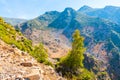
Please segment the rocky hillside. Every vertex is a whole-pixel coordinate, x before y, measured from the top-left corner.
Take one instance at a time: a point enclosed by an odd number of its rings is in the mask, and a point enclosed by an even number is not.
[[[44,64],[40,63],[35,59],[37,58],[33,58],[30,54],[32,53],[34,47],[32,46],[32,42],[23,36],[22,33],[16,30],[10,25],[5,22],[4,21],[1,17],[0,20],[0,80],[23,80],[21,79],[29,80],[57,80],[61,79],[59,80],[66,80],[60,76],[59,75],[51,66],[48,66]]]
[[[11,46],[5,43],[1,40],[0,41],[0,80],[19,80],[23,79],[28,80],[44,80],[42,79],[47,80],[66,80],[62,78],[54,71],[54,69],[52,67],[44,65],[39,63],[31,56],[27,53],[18,49],[18,48]]]
[[[106,67],[108,67],[107,71],[108,71],[112,79],[118,79],[119,77],[119,69],[118,69],[120,65],[119,60],[119,51],[120,45],[119,47],[120,33],[120,25],[116,23],[118,21],[116,20],[115,22],[111,20],[111,21],[105,19],[109,19],[110,18],[106,18],[102,19],[102,17],[96,16],[93,17],[87,16],[85,12],[87,12],[91,11],[92,8],[85,6],[78,11],[75,11],[75,10],[71,8],[66,8],[63,12],[51,11],[53,12],[48,12],[34,19],[16,26],[16,28],[19,28],[27,38],[31,39],[34,43],[38,43],[40,42],[44,43],[49,50],[49,53],[65,53],[66,48],[70,49],[70,41],[72,41],[72,36],[71,36],[74,31],[74,30],[78,29],[82,32],[81,33],[85,38],[85,44],[87,48],[87,52],[86,53],[90,54],[96,58],[100,60],[104,61]],[[116,14],[112,14],[109,8],[104,9],[112,15],[106,14],[108,16],[114,15]],[[113,12],[117,12],[116,11],[118,8],[116,7]],[[114,17],[118,19],[120,17]],[[94,9],[97,10],[99,9]],[[101,15],[103,15],[102,13]],[[113,19],[112,17],[111,19]],[[61,50],[58,50],[59,49]]]
[[[1,40],[0,41],[0,62],[1,60],[0,65],[0,80],[7,80],[5,79],[10,80],[22,79],[39,80],[67,80],[62,77],[58,75],[61,75],[58,73],[56,73],[56,71],[50,66],[45,65],[37,62],[34,58],[27,53],[18,49],[18,48],[12,46],[7,44]],[[98,80],[105,79],[103,80],[108,80],[110,79],[108,73],[106,71],[106,66],[103,65],[103,62],[98,60],[91,57],[89,56],[91,55],[85,55],[85,58],[84,63],[85,67],[89,70],[93,70],[96,75],[96,78],[98,78]]]

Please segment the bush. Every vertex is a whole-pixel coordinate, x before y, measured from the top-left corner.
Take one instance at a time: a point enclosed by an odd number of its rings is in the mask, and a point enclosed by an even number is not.
[[[41,42],[39,45],[40,46],[35,46],[33,52],[32,51],[32,56],[36,58],[38,62],[43,63],[44,61],[45,63],[48,57],[47,52],[44,48]]]
[[[53,67],[53,64],[49,61],[48,60],[48,56],[47,51],[44,47],[42,43],[38,44],[40,45],[34,47],[34,50],[33,50],[31,55],[36,59],[37,59],[38,62],[43,63],[46,65],[49,65]]]

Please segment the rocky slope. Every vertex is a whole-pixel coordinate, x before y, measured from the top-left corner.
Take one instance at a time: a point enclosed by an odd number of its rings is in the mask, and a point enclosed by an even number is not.
[[[19,80],[24,79],[29,80],[27,79],[34,80],[66,80],[62,78],[54,71],[54,69],[52,67],[44,65],[39,63],[31,56],[27,53],[22,51],[15,47],[9,45],[5,43],[1,40],[0,41],[0,80]]]
[[[45,65],[41,63],[42,64],[38,63],[32,56],[29,55],[31,54],[34,47],[33,45],[32,47],[32,42],[29,40],[18,31],[16,30],[10,25],[5,22],[4,21],[1,17],[0,19],[0,80],[19,80],[23,79],[28,80],[60,80],[58,79],[66,80],[61,77],[56,72],[52,67],[48,66]]]
[[[56,71],[50,66],[45,65],[37,62],[33,57],[28,54],[30,53],[27,53],[18,49],[18,48],[7,44],[1,40],[0,41],[0,80],[16,80],[18,79],[23,80],[21,79],[29,80],[27,79],[34,80],[67,80],[65,79],[64,78],[60,76],[60,73],[56,73]],[[84,63],[85,67],[89,70],[93,70],[93,71],[96,75],[97,80],[101,80],[102,79],[106,80],[110,80],[110,78],[107,72],[106,71],[106,66],[103,65],[103,62],[98,60],[99,59],[95,59],[92,57],[89,56],[91,55],[86,55],[85,53],[85,58]]]

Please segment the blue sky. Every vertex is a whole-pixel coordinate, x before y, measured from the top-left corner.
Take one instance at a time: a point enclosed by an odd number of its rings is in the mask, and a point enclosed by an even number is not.
[[[120,0],[0,0],[0,16],[4,17],[17,18],[31,19],[36,17],[42,14],[47,11],[54,11],[52,10],[62,11],[67,7],[71,7],[77,10],[77,8],[78,10],[81,6],[86,5],[96,8],[100,8],[103,7],[107,5],[120,6]]]

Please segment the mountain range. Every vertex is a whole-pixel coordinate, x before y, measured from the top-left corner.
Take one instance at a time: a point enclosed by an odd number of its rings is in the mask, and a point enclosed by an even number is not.
[[[85,37],[85,41],[84,42],[87,49],[86,54],[88,54],[95,58],[96,59],[103,62],[102,66],[107,67],[102,71],[106,71],[109,75],[112,80],[119,80],[120,78],[120,57],[119,51],[120,53],[120,7],[111,6],[107,6],[103,8],[92,8],[88,6],[85,5],[78,10],[77,11],[71,8],[65,8],[65,10],[61,12],[55,11],[51,11],[47,12],[42,15],[38,16],[38,17],[16,25],[15,28],[20,30],[27,38],[32,40],[34,45],[39,43],[42,42],[48,50],[48,54],[49,53],[51,58],[58,58],[62,55],[66,55],[67,51],[71,48],[72,35],[75,30],[78,29],[79,29],[83,37],[84,36]]]
[[[112,6],[107,6],[103,8],[92,8],[88,6],[84,5],[86,6],[81,7],[78,11],[87,15],[101,18],[107,19],[113,22],[115,22],[119,24],[120,24],[120,15],[119,17],[120,13],[120,7]]]
[[[28,20],[16,18],[11,18],[3,17],[6,22],[14,26],[21,23],[26,22]]]

